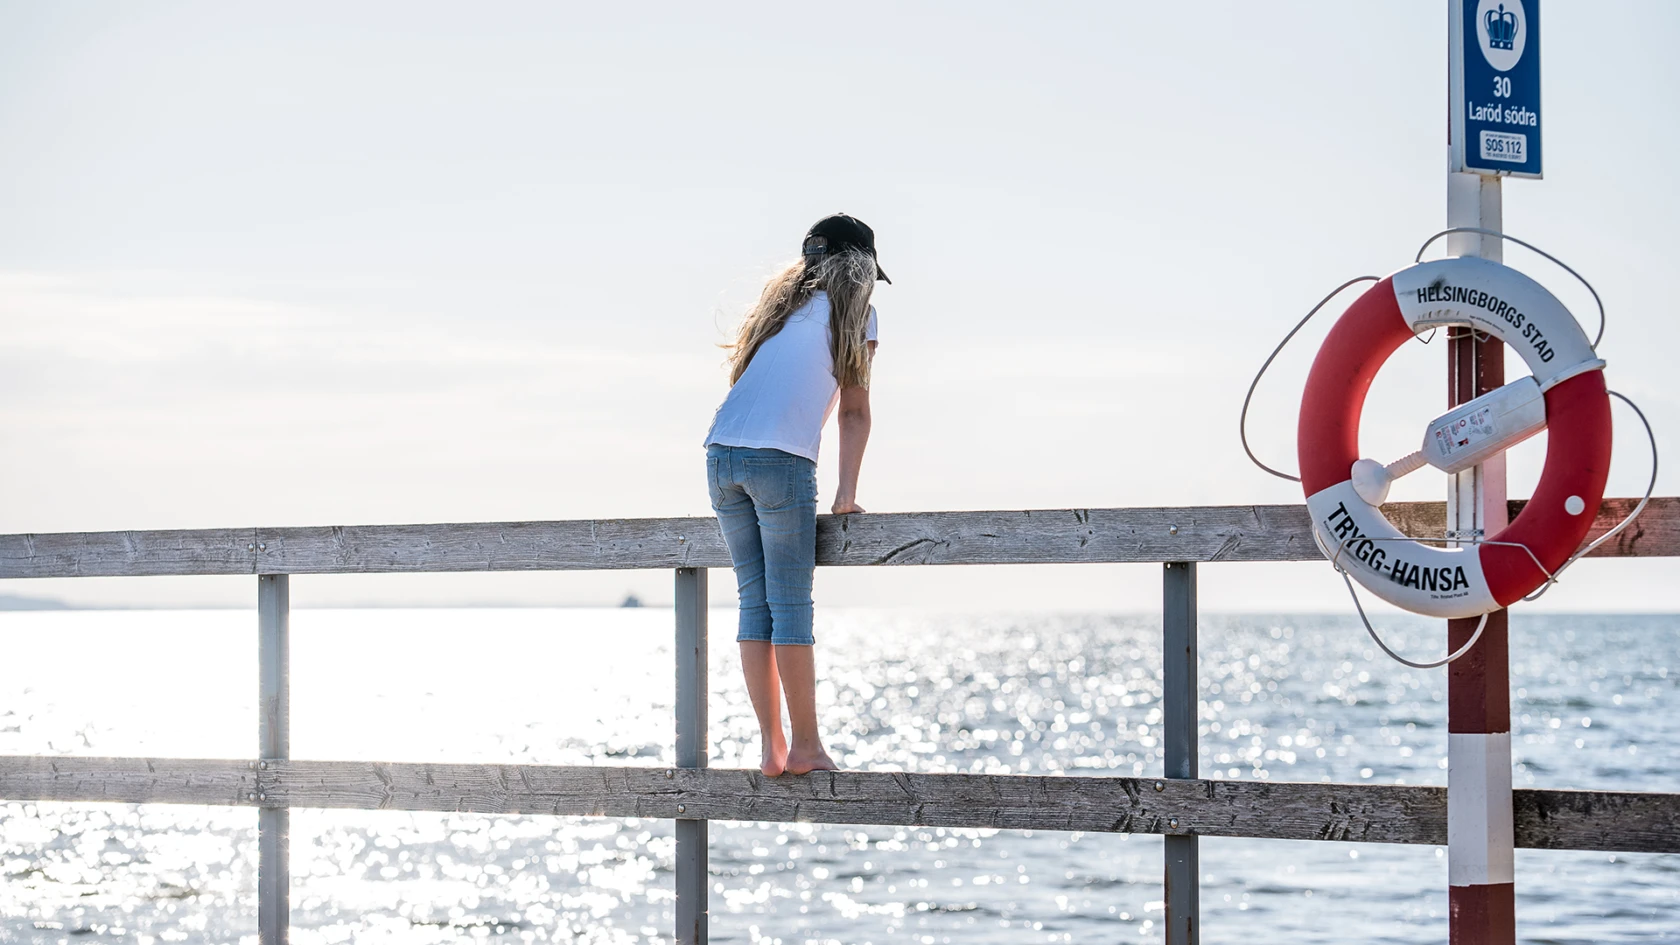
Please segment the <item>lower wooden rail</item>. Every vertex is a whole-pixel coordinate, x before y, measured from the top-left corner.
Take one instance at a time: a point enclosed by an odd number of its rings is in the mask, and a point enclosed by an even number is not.
[[[276,809],[315,808],[623,817],[1077,831],[1445,845],[1447,793],[1442,787],[1359,784],[883,772],[822,772],[800,777],[768,778],[750,769],[453,764],[19,756],[0,758],[0,800],[196,804]],[[1663,853],[1680,852],[1680,794],[1519,789],[1516,793],[1516,843],[1524,848]]]

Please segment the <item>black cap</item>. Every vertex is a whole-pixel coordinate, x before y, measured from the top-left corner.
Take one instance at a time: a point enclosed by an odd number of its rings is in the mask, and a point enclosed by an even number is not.
[[[802,245],[802,254],[808,256],[836,253],[849,249],[861,250],[876,260],[878,279],[892,284],[890,280],[881,268],[876,253],[873,230],[861,221],[844,213],[825,217],[812,226],[806,235]]]

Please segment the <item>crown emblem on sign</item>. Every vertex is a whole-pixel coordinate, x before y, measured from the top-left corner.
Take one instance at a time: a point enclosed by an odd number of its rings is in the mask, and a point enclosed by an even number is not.
[[[1506,10],[1503,4],[1499,4],[1497,12],[1490,10],[1486,12],[1483,18],[1491,49],[1510,50],[1514,48],[1514,43],[1518,28],[1518,22],[1515,14]]]

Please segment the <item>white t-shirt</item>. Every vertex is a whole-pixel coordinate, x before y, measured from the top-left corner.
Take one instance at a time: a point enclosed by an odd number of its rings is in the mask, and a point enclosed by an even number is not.
[[[829,303],[825,292],[820,290],[787,318],[781,330],[762,344],[717,411],[704,445],[716,444],[752,448],[772,448],[817,461],[823,427],[839,399],[839,386],[834,374],[829,332]],[[874,306],[869,307],[866,340],[877,341],[877,316]]]

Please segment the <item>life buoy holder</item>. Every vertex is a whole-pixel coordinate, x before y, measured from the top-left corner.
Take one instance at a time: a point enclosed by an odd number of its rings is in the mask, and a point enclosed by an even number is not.
[[[1582,544],[1600,507],[1609,469],[1612,439],[1610,407],[1600,361],[1578,323],[1562,303],[1536,281],[1502,264],[1475,257],[1456,257],[1418,264],[1383,278],[1350,305],[1324,340],[1307,378],[1298,425],[1300,477],[1319,550],[1373,594],[1406,610],[1443,619],[1472,617],[1511,605],[1544,584]],[[1544,468],[1532,498],[1513,522],[1493,536],[1457,547],[1434,547],[1405,536],[1354,487],[1359,422],[1370,383],[1391,354],[1419,333],[1442,326],[1463,326],[1500,338],[1523,358],[1543,394],[1548,438]]]

